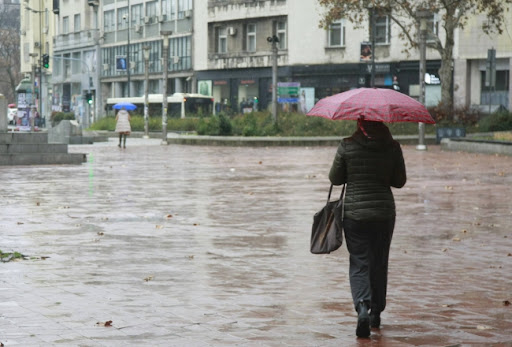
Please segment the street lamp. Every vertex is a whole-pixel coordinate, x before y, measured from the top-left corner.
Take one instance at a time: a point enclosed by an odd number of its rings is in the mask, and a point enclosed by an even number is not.
[[[416,14],[419,19],[419,39],[420,43],[419,48],[420,53],[419,76],[420,87],[419,100],[420,103],[425,104],[425,84],[426,62],[426,49],[427,27],[427,19],[430,15],[430,12],[427,10],[421,9],[416,12]],[[428,149],[425,143],[425,123],[419,123],[419,137],[418,144],[415,149],[423,151]]]
[[[148,94],[149,72],[149,68],[150,46],[144,46],[143,49],[145,65],[145,85],[144,90],[145,88],[144,111],[144,138],[149,138],[149,128],[148,101]]]
[[[278,49],[277,45],[280,39],[275,35],[267,37],[267,42],[272,43],[272,109],[271,107],[274,124],[277,124],[277,83],[278,57],[277,59],[278,53]]]
[[[161,145],[168,145],[167,138],[167,110],[168,106],[167,95],[168,66],[169,37],[172,33],[172,31],[160,31],[160,33],[163,37],[163,72],[164,72],[162,100],[162,140]]]
[[[131,90],[130,83],[131,85],[130,66],[130,33],[131,29],[130,22],[130,4],[129,0],[128,1],[128,14],[123,15],[123,20],[126,21],[127,25],[127,43],[126,47],[127,55],[126,53],[127,72],[128,92],[128,97],[131,97]]]

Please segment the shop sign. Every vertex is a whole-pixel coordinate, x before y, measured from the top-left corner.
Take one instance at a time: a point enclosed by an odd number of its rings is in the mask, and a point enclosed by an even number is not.
[[[240,80],[240,84],[243,85],[255,84],[255,80]]]
[[[214,82],[213,80],[213,85],[216,86],[227,85],[228,83],[228,81],[226,80],[215,80]]]

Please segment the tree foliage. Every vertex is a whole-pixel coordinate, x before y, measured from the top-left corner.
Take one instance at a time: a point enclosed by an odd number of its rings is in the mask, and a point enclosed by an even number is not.
[[[5,95],[10,102],[15,102],[15,88],[21,79],[20,54],[20,45],[19,4],[0,4],[0,93]]]
[[[496,32],[502,34],[505,17],[510,15],[509,9],[512,0],[433,0],[425,1],[403,0],[318,0],[320,5],[326,10],[319,26],[327,27],[336,19],[346,18],[358,27],[362,27],[367,22],[369,15],[369,8],[374,8],[377,14],[382,13],[389,15],[391,19],[400,29],[399,37],[403,40],[405,51],[419,47],[418,36],[419,10],[426,10],[438,16],[440,23],[438,33],[433,32],[432,28],[428,28],[428,47],[437,50],[441,58],[441,66],[439,72],[442,83],[442,105],[451,108],[453,103],[451,92],[453,51],[455,43],[455,32],[458,28],[463,29],[467,23],[470,16],[484,14],[487,19],[482,25],[481,30],[488,35]]]

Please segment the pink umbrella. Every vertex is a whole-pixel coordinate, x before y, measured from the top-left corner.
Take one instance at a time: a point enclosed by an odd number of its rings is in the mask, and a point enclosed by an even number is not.
[[[361,88],[348,91],[324,98],[317,102],[313,108],[306,114],[309,116],[318,116],[330,119],[356,120],[362,118],[369,121],[392,122],[418,122],[434,124],[435,122],[424,105],[412,98],[404,94],[391,89],[373,88]]]

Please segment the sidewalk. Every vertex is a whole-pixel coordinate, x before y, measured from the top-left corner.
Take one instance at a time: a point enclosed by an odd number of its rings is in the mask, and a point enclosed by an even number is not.
[[[78,166],[6,167],[0,173],[4,183],[1,193],[0,251],[18,251],[28,256],[28,260],[0,263],[0,343],[8,346],[392,346],[512,346],[512,201],[509,194],[512,183],[512,157],[440,151],[439,146],[430,146],[427,152],[416,151],[412,145],[403,146],[409,181],[403,189],[394,190],[398,214],[391,253],[387,307],[381,330],[373,330],[371,339],[355,339],[356,315],[351,304],[346,247],[328,256],[311,255],[308,250],[312,215],[324,204],[329,184],[327,174],[337,146],[299,147],[218,147],[175,145],[161,146],[159,139],[128,138],[126,150],[117,148],[115,139],[99,144],[69,146],[69,152],[87,153],[88,162]]]

